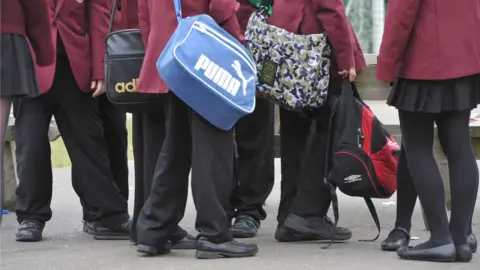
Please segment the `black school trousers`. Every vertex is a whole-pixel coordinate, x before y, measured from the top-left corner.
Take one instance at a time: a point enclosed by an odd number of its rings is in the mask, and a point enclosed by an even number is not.
[[[57,59],[55,79],[49,92],[36,98],[23,98],[16,101],[15,112],[15,134],[17,169],[20,182],[16,192],[17,196],[16,211],[18,221],[31,220],[42,222],[47,222],[52,216],[50,205],[52,197],[52,178],[51,151],[48,136],[48,131],[51,119],[55,115],[56,122],[72,162],[72,184],[75,191],[90,213],[86,218],[88,222],[100,221],[107,226],[114,226],[125,221],[128,217],[127,201],[120,193],[114,184],[114,178],[110,168],[110,162],[107,144],[104,137],[103,127],[96,99],[92,98],[91,93],[82,92],[79,88],[72,73],[67,57],[58,55]]]
[[[217,243],[231,241],[230,224],[224,206],[230,204],[235,187],[233,172],[234,157],[233,130],[223,131],[213,126],[195,112],[171,92],[168,95],[168,110],[166,122],[166,137],[156,164],[150,195],[142,209],[137,224],[137,231],[138,243],[162,248],[178,227],[178,223],[182,220],[185,210],[188,193],[188,186],[190,169],[192,170],[191,187],[197,214],[195,226],[200,236],[205,236],[211,241]]]
[[[104,137],[107,143],[108,151],[110,162],[110,168],[114,178],[114,182],[121,195],[128,201],[129,195],[129,187],[128,152],[128,137],[126,125],[126,112],[120,109],[110,102],[105,94],[97,98],[101,120],[103,125]],[[84,214],[84,220],[89,220],[89,211],[83,201],[81,201]],[[72,178],[78,177],[79,173],[72,173]]]
[[[128,168],[128,133],[126,125],[126,112],[117,107],[109,101],[106,95],[102,95],[98,99],[100,115],[102,120],[104,131],[104,136],[107,143],[110,161],[111,169],[114,177],[114,181],[123,196],[127,201],[129,197]]]
[[[166,114],[167,96],[165,96],[165,100],[158,104],[159,109],[132,113],[132,138],[134,158],[135,191],[134,198],[134,207],[130,239],[134,242],[138,242],[137,233],[137,222],[141,211],[150,194],[156,164],[165,139],[166,129]],[[187,235],[186,231],[179,227],[177,229],[170,239],[181,239]]]
[[[270,194],[275,182],[273,141],[274,137],[274,105],[265,99],[257,98],[255,109],[252,114],[246,116],[240,119],[235,126],[235,137],[238,153],[236,176],[238,180],[238,186],[233,201],[236,212],[236,216],[247,215],[252,217],[259,221],[265,219],[267,215],[262,206]]]
[[[327,158],[327,149],[329,137],[329,127],[331,111],[334,102],[340,93],[342,84],[342,80],[337,78],[331,80],[329,88],[329,97],[325,105],[316,111],[307,114],[281,109],[280,114],[281,156],[281,171],[282,175],[281,186],[281,198],[279,206],[277,218],[278,226],[281,226],[290,213],[305,217],[323,217],[327,215],[331,202],[331,195],[328,187],[324,184],[325,170],[325,165]]]

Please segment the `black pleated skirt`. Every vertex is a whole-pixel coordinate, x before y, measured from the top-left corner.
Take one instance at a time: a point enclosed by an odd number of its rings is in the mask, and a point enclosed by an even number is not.
[[[431,80],[422,80],[398,79],[394,84],[388,99],[387,104],[401,110],[413,112],[438,113],[448,111],[456,111],[471,110],[477,107],[480,102],[480,74],[468,76],[454,79],[430,81]]]
[[[1,77],[0,84],[0,96],[5,97],[23,96],[34,97],[38,96],[41,93],[36,79],[35,69],[32,58],[26,38],[24,36],[12,34],[1,34],[0,40],[1,50],[0,73]]]

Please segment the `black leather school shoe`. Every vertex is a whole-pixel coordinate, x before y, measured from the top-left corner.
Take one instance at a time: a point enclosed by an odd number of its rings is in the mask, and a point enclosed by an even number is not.
[[[16,241],[21,242],[37,242],[42,240],[42,235],[45,225],[45,223],[39,221],[33,220],[25,220],[20,223],[20,225],[18,231],[16,234]]]
[[[457,254],[455,246],[453,243],[444,245],[430,248],[420,249],[412,249],[406,246],[399,249],[397,251],[398,256],[402,259],[407,260],[423,261],[440,262],[453,262],[457,260]]]
[[[140,244],[137,245],[137,251],[145,256],[153,256],[169,254],[171,251],[171,244],[169,241],[161,248],[159,248],[152,246]]]
[[[477,249],[477,241],[476,237],[474,233],[473,233],[467,237],[467,244],[458,246],[456,246],[457,257],[456,260],[458,262],[468,262],[472,261],[473,253],[476,253]]]
[[[459,262],[469,262],[471,261],[473,256],[471,248],[472,247],[468,244],[464,244],[466,245],[456,246],[456,261]]]
[[[475,234],[473,233],[467,237],[467,242],[471,249],[472,253],[476,253],[477,249],[477,239]]]
[[[387,238],[381,243],[381,247],[383,251],[396,251],[400,248],[408,246],[410,239],[410,235],[408,231],[402,228],[398,227],[397,227],[390,232]],[[403,233],[403,237],[394,236],[393,233],[397,231],[401,232]]]

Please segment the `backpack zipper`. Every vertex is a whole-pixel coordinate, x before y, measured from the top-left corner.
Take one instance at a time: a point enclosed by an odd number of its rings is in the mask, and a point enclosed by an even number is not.
[[[363,143],[365,139],[364,135],[360,127],[357,131],[357,136],[358,146],[359,148],[363,148]]]

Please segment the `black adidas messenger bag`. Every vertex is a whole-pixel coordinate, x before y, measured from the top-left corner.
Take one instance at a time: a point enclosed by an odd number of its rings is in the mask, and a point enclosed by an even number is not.
[[[115,31],[113,29],[115,15],[118,5],[118,0],[114,0],[110,19],[109,32],[105,42],[106,46],[105,67],[105,88],[106,94],[110,102],[125,111],[132,112],[161,109],[161,104],[164,99],[164,95],[156,94],[136,93],[136,86],[145,54],[145,50],[139,29],[130,29]]]

